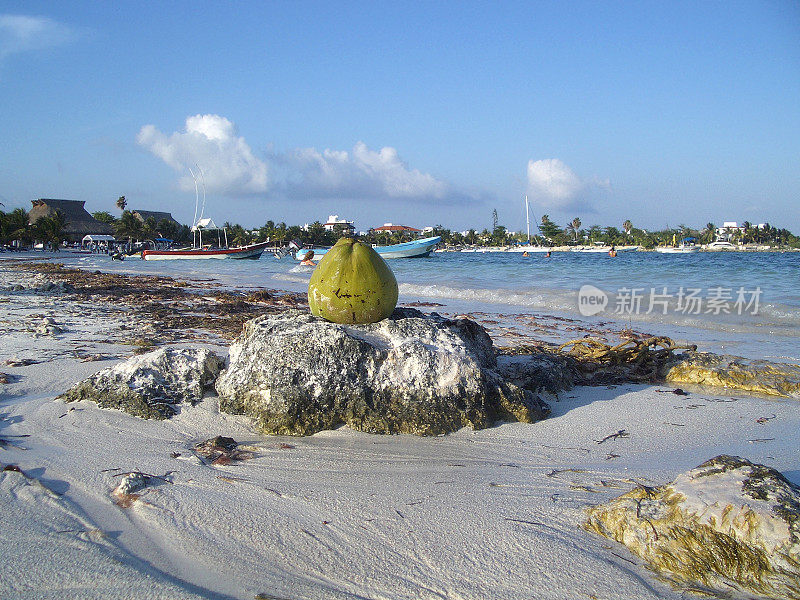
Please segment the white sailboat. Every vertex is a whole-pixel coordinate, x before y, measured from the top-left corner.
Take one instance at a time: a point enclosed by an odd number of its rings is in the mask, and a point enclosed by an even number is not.
[[[530,229],[530,219],[528,199],[527,194],[525,197],[526,218],[527,234],[527,245],[514,246],[508,249],[508,252],[521,253],[535,253],[550,252],[550,248],[542,246],[536,246],[531,244]]]

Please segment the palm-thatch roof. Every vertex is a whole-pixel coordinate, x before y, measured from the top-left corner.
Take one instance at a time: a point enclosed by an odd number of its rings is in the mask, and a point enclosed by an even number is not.
[[[113,229],[109,224],[98,221],[87,212],[84,207],[85,201],[54,199],[40,199],[32,201],[32,209],[28,212],[29,221],[31,225],[43,217],[53,217],[58,210],[64,218],[65,224],[63,232],[64,239],[71,242],[79,242],[86,234],[113,234]]]
[[[141,222],[145,222],[149,218],[153,218],[156,224],[160,223],[162,220],[166,220],[176,224],[177,225],[181,225],[172,216],[169,212],[152,211],[142,210],[134,210],[132,212],[134,216],[138,218]]]

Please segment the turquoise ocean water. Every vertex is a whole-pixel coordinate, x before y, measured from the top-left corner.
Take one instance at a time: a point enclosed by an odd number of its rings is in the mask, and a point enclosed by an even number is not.
[[[627,328],[699,344],[701,350],[800,363],[800,253],[733,253],[659,254],[651,252],[624,252],[613,258],[603,254],[557,252],[548,258],[543,253],[526,257],[512,253],[436,253],[428,258],[388,260],[400,286],[400,301],[437,303],[435,310],[445,314],[479,313],[483,319],[506,323],[521,330],[538,319],[563,325],[545,333],[541,327],[528,331],[554,342],[583,336],[584,328],[603,327],[610,330]],[[212,279],[225,288],[253,289],[258,288],[306,291],[312,268],[299,266],[290,256],[279,260],[266,253],[260,260],[148,261],[132,258],[117,263],[106,256],[60,253],[58,260],[83,268],[117,272]],[[589,315],[602,305],[603,295],[607,303],[602,311]]]

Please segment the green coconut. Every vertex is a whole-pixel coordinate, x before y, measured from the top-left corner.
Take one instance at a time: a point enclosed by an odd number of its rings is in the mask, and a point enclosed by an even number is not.
[[[359,324],[377,322],[391,315],[398,301],[398,286],[395,276],[382,257],[370,246],[350,238],[341,238],[322,258],[312,274],[309,284],[308,299],[312,314],[336,323],[349,324]]]

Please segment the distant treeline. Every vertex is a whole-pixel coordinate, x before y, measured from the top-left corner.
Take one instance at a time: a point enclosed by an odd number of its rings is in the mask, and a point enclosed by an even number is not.
[[[634,245],[650,248],[693,237],[700,244],[714,242],[717,238],[717,226],[711,222],[699,229],[684,225],[658,231],[649,231],[635,227],[630,220],[623,221],[621,227],[593,225],[585,228],[577,217],[562,228],[545,214],[531,238],[532,243],[551,246],[600,244],[621,246]],[[318,220],[306,228],[270,220],[257,229],[247,229],[238,224],[225,223],[229,245],[242,245],[269,240],[279,246],[295,239],[307,245],[332,245],[346,231],[338,226],[329,231]],[[0,210],[0,242],[5,245],[15,242],[24,246],[34,242],[43,242],[57,248],[68,225],[60,213],[40,219],[30,226],[28,214],[23,208],[19,208],[7,213]],[[118,240],[141,241],[162,238],[170,239],[179,244],[191,242],[192,236],[190,228],[167,219],[156,222],[152,217],[142,221],[130,211],[123,210],[119,219],[107,211],[95,212],[92,216],[97,220],[111,225]],[[427,235],[441,236],[443,244],[455,246],[506,246],[528,243],[526,232],[511,232],[505,226],[497,224],[495,216],[493,231],[471,229],[465,232],[451,231],[438,224]],[[767,224],[760,228],[744,221],[741,226],[726,233],[733,244],[755,244],[781,247],[800,248],[800,239],[788,230]],[[364,236],[368,242],[384,245],[401,242],[415,236],[414,232],[400,231],[371,231]]]

